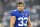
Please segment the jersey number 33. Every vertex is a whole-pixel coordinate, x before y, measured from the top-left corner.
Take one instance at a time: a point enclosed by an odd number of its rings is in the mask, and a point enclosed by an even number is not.
[[[20,18],[17,19],[20,20],[21,20],[19,24],[17,25],[20,26],[27,26],[27,22],[28,18],[26,17],[22,18],[24,17],[20,17]],[[21,24],[20,25],[20,23],[21,23]]]

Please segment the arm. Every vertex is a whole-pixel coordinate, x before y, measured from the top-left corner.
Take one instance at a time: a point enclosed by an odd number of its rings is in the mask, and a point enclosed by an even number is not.
[[[28,18],[28,27],[32,27],[30,19],[30,15]]]
[[[14,27],[15,21],[16,21],[16,17],[15,16],[11,16],[10,25],[10,27]]]

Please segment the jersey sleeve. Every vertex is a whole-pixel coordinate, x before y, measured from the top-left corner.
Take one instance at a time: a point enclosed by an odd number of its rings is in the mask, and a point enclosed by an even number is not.
[[[11,11],[11,16],[15,16],[15,11]]]
[[[30,12],[28,10],[28,18],[30,16]]]

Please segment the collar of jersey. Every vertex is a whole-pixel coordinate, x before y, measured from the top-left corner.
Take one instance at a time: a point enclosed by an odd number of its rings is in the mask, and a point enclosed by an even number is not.
[[[18,10],[18,9],[16,10],[20,12],[21,13],[23,13],[25,12],[21,12]],[[23,11],[24,11],[24,10],[23,9]]]

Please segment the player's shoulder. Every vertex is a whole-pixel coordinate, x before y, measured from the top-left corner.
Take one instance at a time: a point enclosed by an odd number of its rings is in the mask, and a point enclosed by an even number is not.
[[[24,10],[25,14],[26,12],[29,17],[30,13],[28,10]]]
[[[11,16],[17,16],[18,12],[18,10],[15,10],[11,11]]]
[[[24,12],[30,12],[28,10],[24,10]]]
[[[15,13],[16,11],[17,10],[12,10],[11,13]]]

